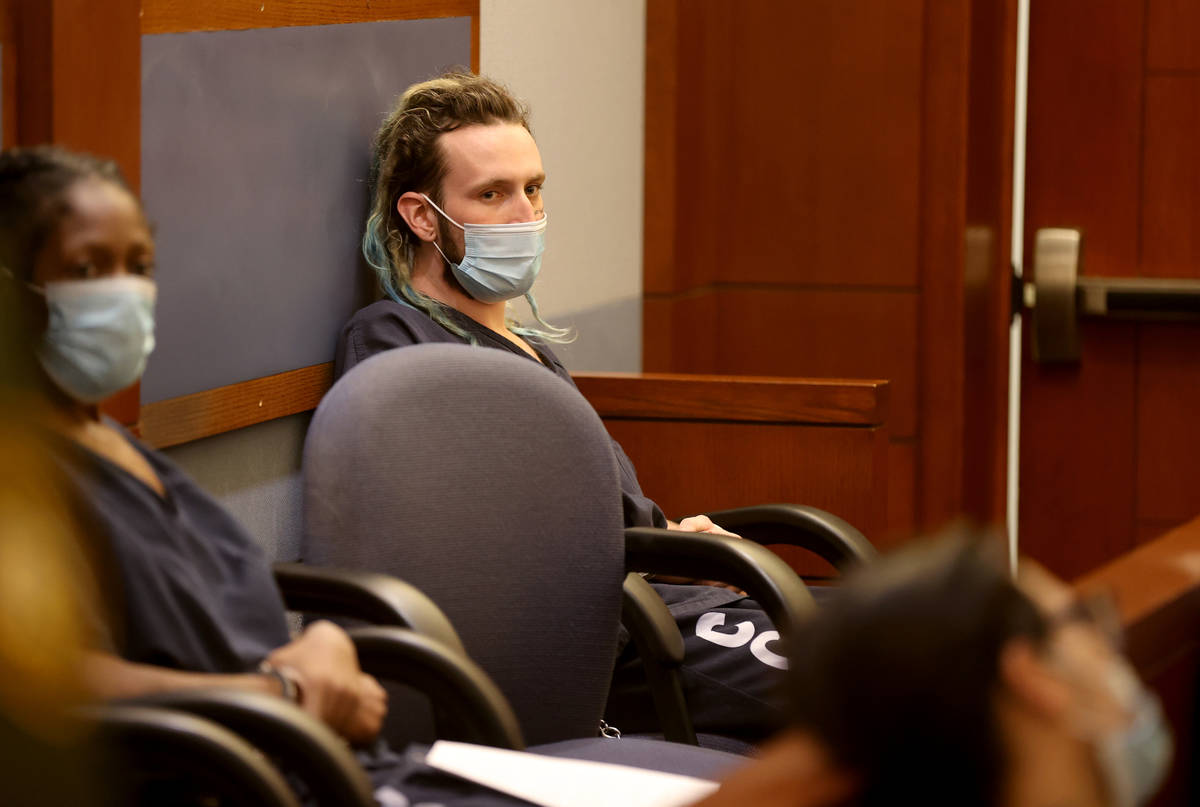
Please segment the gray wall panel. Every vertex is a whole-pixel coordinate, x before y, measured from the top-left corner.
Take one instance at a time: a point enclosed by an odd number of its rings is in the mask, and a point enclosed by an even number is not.
[[[304,413],[274,420],[166,449],[165,453],[185,470],[198,484],[222,503],[229,512],[255,539],[271,561],[296,561],[300,555],[302,494],[301,465],[303,444],[311,413]]]
[[[370,285],[358,251],[367,202],[366,184],[371,136],[404,87],[470,58],[470,19],[457,18],[238,31],[149,35],[142,39],[142,189],[147,211],[158,227],[158,345],[142,382],[142,401],[150,402],[331,360],[340,326],[368,297]]]

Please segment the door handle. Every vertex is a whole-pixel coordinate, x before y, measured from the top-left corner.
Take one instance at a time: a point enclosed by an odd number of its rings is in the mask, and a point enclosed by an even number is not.
[[[1200,319],[1200,279],[1082,277],[1082,232],[1076,229],[1047,228],[1036,231],[1034,252],[1034,281],[1024,285],[1024,305],[1032,310],[1033,359],[1040,363],[1078,363],[1080,356],[1078,320],[1084,316],[1148,320],[1177,320]]]

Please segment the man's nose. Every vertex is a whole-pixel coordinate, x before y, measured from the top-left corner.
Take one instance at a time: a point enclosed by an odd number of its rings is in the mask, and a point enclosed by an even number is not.
[[[541,217],[542,213],[540,209],[534,207],[532,202],[526,195],[522,194],[518,197],[514,197],[514,203],[510,212],[509,223],[523,223],[533,221]]]

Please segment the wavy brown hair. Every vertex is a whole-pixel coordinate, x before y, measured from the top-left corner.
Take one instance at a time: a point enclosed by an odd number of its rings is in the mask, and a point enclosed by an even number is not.
[[[441,205],[441,185],[447,169],[439,136],[465,126],[504,123],[517,124],[529,130],[529,109],[503,86],[489,78],[457,70],[409,87],[376,133],[372,185],[372,201],[362,246],[365,259],[376,274],[382,291],[393,300],[419,308],[444,327],[463,338],[470,338],[447,317],[443,305],[412,287],[412,254],[418,240],[396,208],[398,198],[409,190],[424,193]],[[563,333],[542,321],[531,295],[526,295],[536,318],[548,331],[521,330],[534,336],[553,339]]]

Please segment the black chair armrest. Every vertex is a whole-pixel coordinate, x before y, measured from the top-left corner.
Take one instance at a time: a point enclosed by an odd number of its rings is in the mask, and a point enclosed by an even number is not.
[[[486,673],[464,654],[455,651],[427,636],[406,629],[390,627],[358,627],[348,631],[357,648],[360,663],[364,670],[381,679],[408,685],[429,697],[439,718],[450,721],[448,725],[438,724],[439,737],[515,750],[523,750],[525,746],[517,718],[506,698]]]
[[[276,580],[289,610],[338,618],[356,619],[373,624],[408,628],[433,638],[461,654],[466,655],[461,640],[449,620],[437,605],[419,589],[397,578],[382,574],[314,566],[296,563],[278,563],[273,568]]]
[[[642,660],[649,688],[665,739],[670,741],[697,745],[697,739],[680,679],[679,668],[684,658],[685,647],[678,627],[660,596],[639,574],[631,573],[626,576],[623,587],[622,621],[628,630]]]
[[[372,785],[346,743],[316,718],[282,698],[265,694],[231,689],[206,689],[202,690],[181,690],[145,696],[119,703],[167,708],[199,716],[219,724],[239,735],[261,751],[279,759],[304,780],[319,804],[361,806],[375,805]]]
[[[625,530],[627,571],[667,574],[722,581],[737,586],[758,602],[783,636],[789,635],[792,629],[815,610],[814,601],[805,584],[785,562],[769,550],[751,541],[718,535],[645,527],[632,527]]]
[[[196,782],[220,798],[222,804],[274,807],[299,807],[299,802],[284,778],[256,748],[231,731],[212,721],[174,709],[129,703],[111,703],[80,708],[77,714],[96,726],[99,743],[104,749],[119,749],[121,767],[130,766],[133,779],[169,775],[173,780],[181,776]],[[114,770],[108,786],[120,788],[127,782]]]
[[[862,533],[846,521],[826,511],[805,505],[785,504],[767,504],[712,512],[705,514],[716,524],[760,544],[779,544],[800,547],[813,552],[830,563],[841,572],[871,561],[877,556],[877,551]]]

